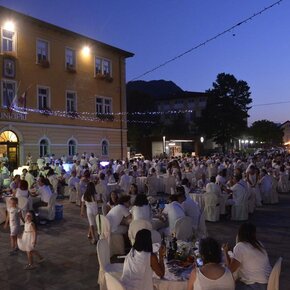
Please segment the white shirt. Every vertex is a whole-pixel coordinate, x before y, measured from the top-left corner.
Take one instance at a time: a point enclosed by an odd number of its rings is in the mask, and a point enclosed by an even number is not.
[[[192,200],[191,198],[187,197],[185,201],[182,204],[182,206],[184,210],[185,215],[190,217],[192,218],[194,227],[197,228],[200,214],[200,209],[197,203]]]
[[[255,248],[250,244],[246,242],[240,242],[234,247],[233,251],[234,255],[234,259],[240,262],[239,273],[240,278],[241,276],[241,281],[247,284],[261,283],[264,284],[268,283],[269,276],[271,272],[271,268],[266,250],[262,252]]]
[[[19,197],[23,197],[28,198],[29,195],[28,190],[22,190],[19,188],[16,189],[16,194],[14,195],[18,198]]]
[[[174,201],[170,203],[165,205],[165,207],[163,211],[163,213],[168,215],[169,227],[170,232],[174,232],[174,228],[176,220],[177,220],[180,218],[185,216],[184,210],[183,209],[181,205],[176,201]]]
[[[231,187],[231,189],[233,192],[233,200],[236,206],[237,205],[245,205],[247,201],[247,188],[241,183],[239,182],[237,183]]]
[[[111,209],[107,215],[106,217],[109,219],[111,228],[111,232],[113,232],[117,231],[118,227],[121,223],[123,218],[129,216],[130,214],[129,210],[124,205],[120,205],[120,204]]]
[[[85,203],[88,216],[90,214],[92,215],[96,215],[98,212],[98,206],[97,202],[98,196],[96,195],[95,194],[94,201],[89,202],[84,200],[84,196],[82,196],[81,201]]]
[[[133,206],[131,210],[133,220],[136,220],[141,219],[146,220],[150,222],[151,222],[151,209],[149,205],[144,205],[142,206]]]
[[[49,186],[43,185],[44,186],[40,186],[38,190],[38,194],[40,195],[42,201],[48,203],[52,194],[51,190]]]

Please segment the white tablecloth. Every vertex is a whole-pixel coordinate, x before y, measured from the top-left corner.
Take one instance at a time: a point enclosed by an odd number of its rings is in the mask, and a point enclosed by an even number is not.
[[[204,209],[205,204],[204,199],[204,195],[201,193],[189,193],[189,195],[191,198],[193,200],[199,205],[201,209]]]

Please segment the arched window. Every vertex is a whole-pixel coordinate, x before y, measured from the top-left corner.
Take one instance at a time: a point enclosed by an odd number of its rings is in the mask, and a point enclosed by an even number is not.
[[[102,156],[108,156],[108,148],[109,146],[107,141],[105,140],[103,140],[102,143]]]
[[[0,142],[18,142],[18,138],[16,134],[14,132],[10,131],[5,131],[0,134]]]
[[[68,144],[68,148],[69,156],[74,156],[76,153],[76,143],[75,141],[71,139]]]
[[[40,152],[40,156],[42,157],[48,154],[49,152],[49,144],[47,139],[42,139],[40,142],[40,146],[39,148]]]

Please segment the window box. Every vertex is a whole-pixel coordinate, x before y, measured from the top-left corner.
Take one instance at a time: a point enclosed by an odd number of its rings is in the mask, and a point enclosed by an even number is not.
[[[44,68],[49,68],[50,64],[48,60],[40,60],[39,59],[38,64]]]
[[[11,59],[16,59],[16,52],[14,51],[4,51],[3,54],[3,56]]]
[[[52,110],[48,107],[44,107],[40,109],[40,113],[46,116],[51,116],[52,114]]]
[[[76,73],[76,69],[74,65],[67,63],[66,66],[66,70],[71,73]]]
[[[67,116],[72,119],[74,119],[78,118],[79,114],[75,111],[69,111],[68,113],[67,111]]]
[[[114,119],[114,115],[112,114],[103,114],[97,113],[96,116],[96,118],[102,121],[113,121]]]

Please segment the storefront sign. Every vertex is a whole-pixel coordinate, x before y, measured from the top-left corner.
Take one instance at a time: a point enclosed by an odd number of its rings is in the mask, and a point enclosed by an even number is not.
[[[0,119],[15,120],[26,120],[26,114],[17,113],[13,112],[14,113],[4,112],[0,112]]]

